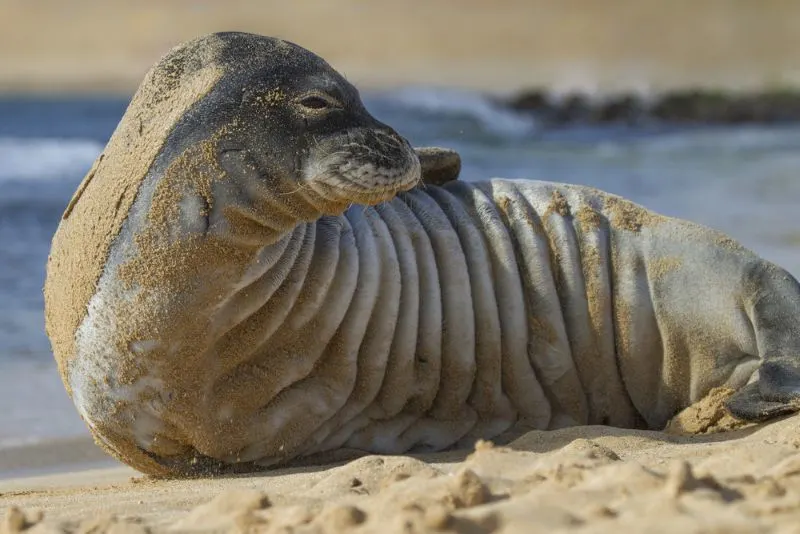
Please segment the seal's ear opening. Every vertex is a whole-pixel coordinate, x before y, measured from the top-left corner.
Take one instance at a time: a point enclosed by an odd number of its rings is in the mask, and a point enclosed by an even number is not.
[[[461,169],[461,160],[459,154],[455,151],[447,148],[431,147],[423,147],[414,149],[420,162],[421,168],[421,178],[423,183],[427,185],[436,185],[440,186],[451,181],[457,180]]]

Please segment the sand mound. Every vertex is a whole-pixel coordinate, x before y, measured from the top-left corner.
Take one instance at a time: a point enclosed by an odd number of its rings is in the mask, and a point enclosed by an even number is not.
[[[675,415],[666,425],[665,432],[672,434],[684,435],[707,434],[732,430],[748,426],[750,423],[735,418],[725,409],[724,402],[736,391],[730,388],[720,387],[711,390],[704,398]]]
[[[2,524],[2,532],[305,532],[309,533],[344,532],[589,532],[796,532],[800,501],[800,418],[794,417],[766,425],[727,432],[689,436],[595,426],[570,428],[549,432],[531,431],[502,448],[482,441],[474,451],[409,457],[366,456],[342,465],[283,469],[256,476],[190,480],[151,480],[120,470],[115,483],[98,485],[98,473],[71,475],[58,484],[53,477],[38,480],[41,490],[7,491],[12,488],[36,486],[23,480],[0,484],[0,506],[10,507]],[[700,416],[701,407],[695,407],[685,421],[716,420],[703,431],[719,427],[720,418]]]

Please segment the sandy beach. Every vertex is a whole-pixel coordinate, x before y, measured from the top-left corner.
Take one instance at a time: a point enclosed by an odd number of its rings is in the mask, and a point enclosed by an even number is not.
[[[721,412],[718,395],[682,412],[666,431],[640,431],[597,426],[523,432],[505,444],[479,443],[473,450],[411,456],[346,456],[325,463],[278,469],[255,475],[185,480],[152,480],[110,458],[85,435],[0,449],[0,534],[22,532],[140,533],[145,532],[504,532],[677,532],[681,533],[800,532],[800,416],[744,428]],[[0,94],[132,94],[146,71],[171,45],[211,31],[240,30],[282,37],[317,51],[359,87],[444,86],[503,93],[537,86],[557,92],[659,91],[690,86],[743,90],[800,87],[800,3],[782,0],[756,2],[623,0],[554,2],[543,0],[388,1],[310,0],[292,4],[270,0],[102,2],[98,0],[0,0]]]
[[[475,450],[423,456],[366,456],[346,463],[279,469],[262,475],[189,480],[151,480],[123,466],[0,481],[0,504],[7,509],[2,529],[6,532],[138,532],[404,532],[679,532],[683,534],[706,532],[797,532],[800,509],[800,419],[794,417],[766,425],[720,433],[687,437],[670,433],[612,429],[598,426],[529,432],[503,447],[480,441]],[[687,417],[696,422],[711,413],[701,410]]]

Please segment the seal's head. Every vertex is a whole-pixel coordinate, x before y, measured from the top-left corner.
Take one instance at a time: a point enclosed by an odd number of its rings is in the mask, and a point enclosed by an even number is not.
[[[172,133],[166,149],[176,156],[204,135],[214,138],[218,161],[227,173],[235,177],[243,174],[260,179],[273,191],[279,191],[312,205],[321,213],[339,213],[350,204],[377,204],[413,187],[420,181],[420,162],[415,152],[406,140],[391,128],[375,119],[365,108],[356,88],[319,56],[299,46],[279,39],[244,33],[218,33],[194,42],[193,47],[214,46],[213,61],[221,66],[221,77],[213,89],[188,113]]]

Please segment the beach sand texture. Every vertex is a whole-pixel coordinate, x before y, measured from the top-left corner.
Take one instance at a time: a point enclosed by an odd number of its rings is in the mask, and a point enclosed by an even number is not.
[[[138,0],[134,2],[91,0],[0,0],[0,88],[9,91],[109,91],[132,93],[149,67],[171,46],[204,33],[226,30],[248,31],[287,38],[322,55],[358,85],[376,87],[403,84],[427,84],[468,87],[497,91],[538,86],[560,90],[658,90],[689,86],[708,86],[735,89],[800,86],[800,3],[790,0],[705,0],[699,3],[686,0],[572,0],[561,2],[546,0],[403,0],[308,0],[292,3],[275,0],[228,0],[224,2],[179,0]]]
[[[28,532],[183,532],[200,531],[233,532],[462,532],[475,533],[616,532],[689,533],[798,532],[800,515],[800,418],[791,418],[758,428],[741,429],[725,434],[684,437],[657,432],[621,430],[595,426],[546,432],[531,431],[503,448],[480,442],[475,451],[415,457],[370,456],[331,466],[283,469],[257,476],[188,480],[153,480],[140,477],[132,469],[116,468],[0,482],[0,505],[8,508],[3,525],[5,532],[16,532],[24,525]]]

